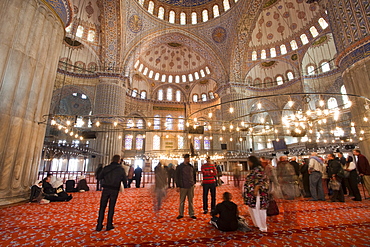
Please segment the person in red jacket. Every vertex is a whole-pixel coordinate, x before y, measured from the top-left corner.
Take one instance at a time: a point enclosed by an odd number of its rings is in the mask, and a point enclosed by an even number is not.
[[[354,148],[353,153],[357,158],[355,159],[356,161],[356,166],[360,176],[363,178],[364,184],[370,196],[370,165],[368,159],[363,155],[359,149],[355,149]]]
[[[203,206],[204,214],[208,214],[208,193],[210,190],[211,198],[211,211],[215,209],[216,203],[216,181],[217,171],[215,166],[211,161],[210,157],[208,156],[206,160],[208,161],[206,163],[202,165],[201,169],[203,177],[202,185],[203,187]]]

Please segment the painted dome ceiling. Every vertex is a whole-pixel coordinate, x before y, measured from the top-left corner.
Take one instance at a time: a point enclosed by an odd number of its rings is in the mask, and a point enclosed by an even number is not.
[[[163,43],[157,46],[151,47],[142,53],[139,59],[142,64],[149,69],[155,72],[165,73],[172,74],[177,74],[190,73],[204,69],[207,64],[205,59],[200,55],[189,47],[185,45],[178,43]]]
[[[175,6],[182,7],[194,7],[206,4],[213,1],[214,0],[157,0],[160,2]]]
[[[253,47],[270,46],[277,43],[278,44],[282,43],[283,41],[296,35],[298,36],[303,33],[311,27],[312,23],[316,23],[318,18],[322,17],[322,13],[318,10],[320,9],[317,3],[307,4],[305,0],[270,0],[265,4],[264,8],[257,21],[255,29],[253,31],[250,46]]]

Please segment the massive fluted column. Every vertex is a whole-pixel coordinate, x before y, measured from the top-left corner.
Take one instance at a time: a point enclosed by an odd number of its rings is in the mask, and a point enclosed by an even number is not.
[[[29,187],[36,178],[42,149],[45,130],[45,125],[39,123],[44,120],[43,116],[48,114],[58,61],[64,35],[64,25],[63,21],[46,1],[36,0],[1,0],[0,5],[0,55],[0,170],[0,199],[26,196],[29,192]]]
[[[370,60],[369,56],[370,52],[370,6],[367,1],[355,0],[338,0],[334,1],[324,0],[322,2],[327,9],[335,42],[338,52],[337,63],[343,72],[342,76],[348,93],[364,96],[370,99]],[[352,112],[357,123],[361,123],[362,115],[365,109],[362,101],[360,102],[354,102],[354,106]],[[365,155],[370,156],[370,140],[360,142],[360,147]]]
[[[125,108],[125,98],[126,94],[124,85],[124,81],[119,78],[114,78],[102,75],[96,89],[95,111],[93,115],[103,116],[105,117],[101,123],[101,127],[97,133],[97,138],[95,142],[95,150],[104,155],[99,157],[94,161],[96,164],[101,163],[105,165],[109,164],[112,156],[116,154],[122,155],[122,132],[119,127]],[[115,128],[113,124],[116,120],[119,125]]]

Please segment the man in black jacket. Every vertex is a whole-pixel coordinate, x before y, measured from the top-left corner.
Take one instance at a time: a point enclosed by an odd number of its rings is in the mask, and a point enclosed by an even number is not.
[[[194,214],[193,198],[194,196],[194,188],[196,181],[196,171],[194,167],[190,163],[190,155],[185,153],[184,158],[184,162],[179,165],[176,169],[175,175],[176,179],[175,178],[177,189],[180,193],[180,200],[179,215],[177,219],[183,218],[184,214],[184,206],[186,197],[188,197],[188,204],[189,216],[194,219],[197,217]]]
[[[103,191],[101,196],[99,214],[98,220],[96,228],[97,231],[101,231],[103,227],[103,223],[105,210],[109,200],[109,206],[106,231],[114,229],[113,222],[113,218],[115,205],[117,200],[121,184],[121,183],[127,181],[126,175],[123,167],[119,164],[120,160],[120,155],[114,155],[111,162],[108,166],[104,167],[102,171],[98,177],[102,182]]]

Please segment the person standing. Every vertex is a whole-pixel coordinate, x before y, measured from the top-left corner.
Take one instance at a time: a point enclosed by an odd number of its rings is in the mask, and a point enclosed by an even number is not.
[[[359,175],[363,178],[364,184],[367,190],[369,195],[370,195],[370,165],[368,159],[363,155],[359,149],[354,149],[353,152],[353,154],[357,157],[356,162],[357,169],[359,173]]]
[[[174,180],[175,170],[174,166],[171,162],[168,166],[167,170],[168,180],[168,188],[171,188],[171,179],[172,181],[172,187],[175,188],[175,182]]]
[[[127,181],[126,174],[122,166],[119,162],[120,162],[120,155],[114,155],[112,158],[112,162],[107,166],[103,168],[102,172],[99,174],[98,178],[102,180],[102,185],[103,189],[100,202],[100,206],[98,216],[96,231],[101,231],[103,227],[103,223],[105,211],[109,200],[109,205],[107,223],[106,230],[108,231],[114,229],[113,220],[114,210],[118,196],[121,185],[121,183],[125,183]]]
[[[353,157],[348,155],[345,167],[345,172],[346,170],[349,174],[348,178],[347,178],[349,182],[349,185],[353,193],[354,198],[352,198],[352,200],[357,201],[362,201],[361,195],[358,188],[358,176],[355,163],[353,161]]]
[[[136,188],[140,188],[141,181],[142,175],[142,168],[139,166],[138,165],[134,171],[134,175],[136,183],[135,186],[136,184]]]
[[[297,178],[295,169],[292,164],[288,162],[288,157],[286,156],[281,156],[278,163],[277,164],[276,170],[277,174],[277,178],[284,198],[288,200],[293,200],[299,193]]]
[[[131,188],[131,184],[134,179],[135,179],[134,176],[134,165],[130,165],[128,172],[128,176],[127,177],[128,179],[127,188]]]
[[[95,171],[95,175],[94,173],[96,180],[96,191],[101,191],[101,182],[98,178],[99,175],[103,169],[103,164],[99,164],[96,170]]]
[[[156,166],[154,170],[155,176],[155,187],[156,203],[154,206],[155,211],[159,211],[161,207],[162,203],[163,200],[166,195],[167,181],[167,173],[161,162],[159,162],[157,166]]]
[[[322,180],[324,169],[323,161],[318,157],[316,152],[312,152],[309,161],[309,167],[308,169],[310,176],[309,175],[310,190],[312,198],[311,201],[319,201],[317,200],[325,201],[324,191],[323,189]]]
[[[175,174],[175,180],[177,187],[177,191],[180,192],[180,199],[179,214],[176,219],[180,219],[184,217],[184,210],[186,196],[188,199],[188,206],[189,216],[194,219],[197,217],[194,214],[194,207],[193,202],[194,192],[194,188],[196,181],[196,171],[190,163],[190,155],[185,153],[184,158],[184,162],[177,166]]]
[[[244,193],[243,191],[244,202],[249,208],[249,212],[251,216],[254,225],[259,228],[260,231],[265,232],[267,231],[266,217],[267,217],[266,209],[268,208],[269,203],[268,186],[268,182],[267,177],[257,157],[251,155],[248,159],[248,164],[251,170],[251,171],[247,177],[244,186]]]
[[[344,177],[344,173],[342,165],[339,160],[335,158],[334,154],[328,154],[327,159],[328,157],[328,176],[331,180],[337,182],[335,183],[339,183],[339,188],[334,190],[333,188],[333,194],[331,198],[332,203],[333,202],[344,202],[344,195],[342,187],[342,181]]]
[[[202,165],[201,169],[203,177],[202,185],[203,187],[203,206],[204,214],[208,214],[208,192],[210,192],[211,196],[211,211],[213,211],[216,205],[216,181],[217,171],[215,165],[211,163],[211,160],[209,156],[208,156],[206,160],[208,161],[206,163]]]
[[[308,170],[309,160],[310,159],[306,158],[303,160],[303,164],[300,170],[301,174],[302,174],[302,178],[304,191],[304,198],[310,198],[311,196],[309,181],[309,174]]]
[[[353,193],[350,186],[349,185],[348,179],[344,179],[346,178],[342,179],[342,183],[341,185],[344,195],[349,194],[349,196],[353,196]],[[344,169],[346,165],[346,158],[344,157],[342,152],[338,152],[337,155],[337,157],[343,168]],[[347,191],[348,188],[348,193]]]
[[[300,166],[298,162],[296,161],[297,159],[296,157],[292,157],[290,160],[290,163],[294,168],[296,176],[299,177],[300,173]]]

